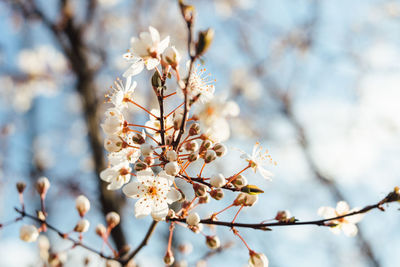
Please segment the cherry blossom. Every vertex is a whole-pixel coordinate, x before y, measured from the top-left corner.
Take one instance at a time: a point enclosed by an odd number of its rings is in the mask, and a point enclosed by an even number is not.
[[[137,218],[141,218],[151,214],[154,220],[163,220],[167,215],[169,210],[168,205],[182,198],[180,192],[171,186],[174,178],[162,171],[156,177],[151,169],[146,169],[146,170],[137,172],[137,181],[130,182],[122,189],[126,196],[133,198],[137,198],[138,200],[135,205],[135,215]]]
[[[116,190],[120,188],[129,181],[129,180],[131,176],[131,168],[128,161],[126,161],[121,163],[114,166],[112,166],[104,170],[100,173],[100,178],[104,181],[110,183],[107,187],[108,190]]]
[[[355,224],[359,222],[363,218],[364,214],[359,214],[331,221],[330,222],[336,226],[330,227],[331,231],[336,234],[340,234],[341,229],[345,235],[351,237],[357,235],[358,229]],[[348,214],[358,210],[356,208],[351,210],[348,204],[344,200],[337,203],[336,209],[332,207],[323,207],[319,208],[318,213],[321,216],[325,218],[332,218]]]
[[[248,154],[243,152],[241,158],[242,158],[249,162],[249,166],[254,170],[254,172],[260,171],[259,172],[263,178],[267,179],[271,179],[273,175],[270,171],[266,170],[264,166],[267,164],[269,164],[273,163],[271,157],[268,153],[268,151],[263,152],[261,146],[258,142],[254,145],[253,150],[251,155]]]

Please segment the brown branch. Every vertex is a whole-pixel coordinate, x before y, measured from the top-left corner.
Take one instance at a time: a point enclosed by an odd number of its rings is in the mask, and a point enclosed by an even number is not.
[[[400,200],[400,196],[399,192],[395,190],[387,195],[384,199],[375,204],[369,205],[357,211],[352,212],[344,215],[318,220],[306,221],[291,221],[285,222],[263,223],[254,224],[250,223],[235,223],[223,221],[216,221],[210,218],[201,220],[200,223],[204,224],[224,226],[232,228],[235,227],[250,228],[260,230],[271,230],[270,227],[290,226],[303,225],[310,225],[325,226],[330,227],[331,225],[325,223],[332,221],[338,220],[347,217],[359,214],[363,214],[374,209],[378,209],[384,212],[383,204],[398,201]],[[181,222],[186,223],[186,218],[167,218],[167,221],[177,221]]]
[[[158,221],[153,220],[144,238],[137,248],[125,259],[124,259],[120,262],[124,265],[128,264],[130,260],[134,258],[139,252],[142,248],[146,246],[156,227],[158,223]]]
[[[22,218],[26,217],[31,219],[41,224],[42,224],[46,225],[47,229],[49,229],[55,232],[62,238],[70,241],[73,242],[73,246],[79,246],[88,250],[96,254],[105,259],[114,260],[115,260],[119,261],[113,257],[104,255],[103,253],[89,246],[84,244],[80,241],[70,237],[68,234],[64,233],[60,230],[54,226],[50,224],[45,220],[42,220],[34,216],[29,214],[24,211],[17,208],[14,209],[20,214]]]
[[[194,177],[190,177],[182,174],[179,174],[179,175],[175,177],[183,179],[187,181],[192,181],[198,183],[200,183],[207,186],[211,188],[212,186],[211,184],[203,180],[203,178]],[[225,185],[220,188],[223,189],[235,192],[239,192],[241,191],[240,189],[235,187],[231,187],[227,185]]]

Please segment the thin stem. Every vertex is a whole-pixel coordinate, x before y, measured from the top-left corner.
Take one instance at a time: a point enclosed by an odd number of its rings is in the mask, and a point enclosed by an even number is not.
[[[153,220],[144,238],[137,248],[127,257],[127,259],[122,261],[123,265],[127,264],[130,260],[134,258],[141,249],[147,245],[148,241],[154,232],[155,229],[157,225],[158,221]]]
[[[158,117],[148,110],[135,102],[133,100],[127,99],[125,100],[135,105],[140,108],[146,112],[151,116],[152,116],[157,119],[158,119]]]

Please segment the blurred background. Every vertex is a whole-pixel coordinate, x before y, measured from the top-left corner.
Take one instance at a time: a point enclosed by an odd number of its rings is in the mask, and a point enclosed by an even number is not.
[[[257,222],[273,218],[278,210],[287,209],[300,220],[318,219],[317,210],[320,206],[335,206],[337,201],[345,200],[353,207],[376,203],[400,182],[400,2],[388,0],[204,0],[191,2],[197,9],[196,29],[215,28],[214,43],[204,59],[205,66],[216,80],[216,94],[226,96],[239,103],[241,115],[231,120],[231,139],[225,144],[250,152],[256,140],[268,149],[278,165],[270,169],[275,175],[271,183],[248,171],[247,178],[265,191],[256,206],[241,213],[238,222]],[[90,199],[93,207],[89,214],[92,225],[84,240],[100,250],[101,242],[94,232],[95,224],[104,222],[104,214],[113,209],[122,215],[122,225],[113,231],[112,242],[119,248],[126,244],[138,246],[152,219],[135,220],[133,212],[134,201],[126,200],[119,192],[106,191],[97,174],[106,167],[102,133],[99,126],[106,106],[104,96],[113,82],[128,66],[121,57],[129,46],[129,39],[152,25],[158,29],[162,36],[170,35],[172,43],[185,55],[186,29],[176,1],[125,0],[0,0],[0,223],[16,217],[13,207],[19,205],[14,183],[21,180],[27,182],[26,201],[29,212],[39,207],[39,200],[32,185],[38,177],[46,175],[52,183],[48,198],[49,221],[66,231],[71,230],[78,219],[73,199],[82,192]],[[385,212],[371,211],[359,225],[359,234],[353,238],[332,234],[328,229],[312,226],[277,228],[270,232],[240,230],[253,249],[267,254],[271,266],[364,266],[397,267],[400,244],[400,214],[394,204]],[[175,257],[180,266],[195,266],[197,261],[206,258],[209,266],[245,266],[248,259],[247,251],[228,229],[206,229],[219,235],[225,249],[210,256],[203,237],[178,226],[174,236]],[[0,267],[44,266],[36,244],[23,243],[18,237],[19,224],[0,229]],[[160,225],[146,248],[137,256],[136,263],[140,266],[163,266],[162,258],[166,250],[167,225]],[[90,258],[89,266],[103,266],[104,261],[82,249],[77,248],[67,253],[66,266],[84,266],[84,258]],[[137,102],[149,107],[154,106],[148,73],[138,76]],[[230,153],[213,167],[229,176],[243,164],[237,151],[230,149]],[[71,244],[48,232],[52,252],[61,252]],[[215,210],[225,207],[235,196],[227,193],[224,200],[211,203]],[[146,113],[132,113],[132,120],[143,121],[147,119]],[[236,211],[232,210],[218,218],[229,221]],[[212,211],[200,208],[200,212],[204,217]]]

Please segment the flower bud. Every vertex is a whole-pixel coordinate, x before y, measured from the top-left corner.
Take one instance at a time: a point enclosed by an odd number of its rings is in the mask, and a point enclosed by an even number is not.
[[[198,135],[200,132],[200,124],[198,123],[194,123],[190,126],[189,131],[189,135],[191,136]]]
[[[206,186],[202,184],[194,183],[193,185],[193,189],[195,193],[196,196],[201,197],[205,196],[207,192],[207,186]]]
[[[90,224],[88,220],[86,219],[83,219],[79,220],[74,229],[74,231],[81,233],[87,232],[89,228]]]
[[[213,149],[216,153],[217,156],[220,157],[224,156],[227,152],[227,149],[225,145],[220,143],[218,143],[214,145]]]
[[[210,198],[208,194],[205,195],[201,197],[199,197],[198,202],[200,204],[205,204],[210,202]]]
[[[210,192],[210,196],[216,200],[220,200],[224,197],[224,193],[222,189],[220,188],[216,188],[218,189],[215,189]]]
[[[36,189],[40,196],[44,196],[47,192],[50,186],[50,182],[49,182],[48,178],[44,177],[41,177],[37,180],[36,185]]]
[[[172,265],[173,264],[175,260],[172,252],[171,251],[167,251],[166,255],[164,257],[164,263],[168,266]]]
[[[241,192],[244,192],[248,194],[255,195],[262,193],[264,193],[264,191],[256,186],[254,185],[247,185],[241,188]]]
[[[114,136],[115,135],[111,136],[107,136],[104,141],[104,145],[105,149],[109,152],[117,152],[121,150],[122,148],[123,142],[118,136]]]
[[[176,161],[172,161],[168,163],[165,166],[165,171],[168,175],[175,176],[179,173],[180,169],[177,162]]]
[[[215,160],[216,158],[216,154],[214,150],[207,150],[204,156],[204,159],[205,163],[209,163]]]
[[[204,227],[203,228],[203,224],[199,224],[197,225],[192,225],[194,226],[188,225],[188,228],[193,232],[197,234],[198,234],[202,231]]]
[[[220,238],[219,240],[218,236],[206,236],[206,245],[211,249],[216,249],[220,247]]]
[[[278,211],[275,217],[275,220],[282,222],[287,221],[291,216],[289,211],[283,210],[285,211]]]
[[[184,148],[188,151],[197,151],[199,149],[199,145],[196,141],[193,141],[185,143]]]
[[[194,152],[190,154],[189,153],[188,160],[191,162],[193,162],[199,159],[199,154],[198,152]]]
[[[155,161],[156,160],[152,157],[150,156],[146,156],[148,157],[145,157],[143,161],[149,166],[153,165]]]
[[[89,211],[90,207],[90,203],[88,199],[83,195],[81,195],[77,197],[75,202],[76,204],[76,208],[80,216],[82,217]]]
[[[210,184],[214,187],[219,188],[226,184],[226,180],[224,176],[221,174],[215,174],[217,175],[213,175],[210,179]]]
[[[101,237],[104,237],[107,231],[105,226],[102,224],[98,224],[96,227],[95,231],[97,232],[95,233]]]
[[[134,169],[136,171],[140,171],[144,170],[148,168],[148,165],[144,162],[139,161],[135,164]]]
[[[158,71],[155,71],[151,79],[152,86],[155,88],[158,88],[163,86],[162,84],[162,80],[160,75]]]
[[[176,161],[177,159],[177,154],[174,150],[170,150],[166,152],[166,157],[168,161]]]
[[[200,223],[200,219],[199,215],[195,212],[193,212],[189,214],[186,218],[186,223],[191,226],[194,226],[199,224]]]
[[[31,225],[22,225],[20,229],[20,239],[26,242],[32,242],[36,241],[39,235],[38,229],[35,226]]]
[[[117,226],[120,222],[120,217],[118,213],[113,211],[111,212],[109,212],[106,216],[106,220],[108,227],[113,228]]]
[[[132,139],[132,141],[136,144],[137,144],[141,145],[145,143],[145,139],[146,135],[145,135],[144,131],[141,133],[137,133],[133,134]]]
[[[174,114],[173,125],[175,130],[179,130],[182,124],[183,116],[182,114]]]
[[[241,175],[237,175],[235,179],[231,182],[235,187],[240,189],[241,188],[247,185],[248,183],[246,178],[244,177],[246,176]]]
[[[140,147],[140,148],[142,155],[146,157],[146,156],[150,156],[152,154],[153,150],[152,146],[149,144],[142,144]]]
[[[261,253],[257,253],[253,251],[250,251],[249,254],[250,254],[249,265],[251,267],[268,267],[269,263],[269,262],[265,254]]]
[[[22,194],[24,191],[26,187],[26,184],[23,182],[17,182],[16,186],[18,193]]]
[[[214,36],[214,30],[210,28],[204,31],[200,31],[198,36],[198,40],[196,44],[196,55],[199,56],[204,54],[209,48],[213,40]]]
[[[164,55],[165,60],[172,68],[176,70],[178,66],[181,59],[181,57],[175,46],[170,46],[172,47],[169,47],[165,50]]]
[[[203,149],[210,149],[212,145],[213,144],[211,140],[205,139],[207,140],[204,140],[201,146]]]
[[[256,195],[252,195],[245,193],[240,193],[236,198],[233,203],[235,206],[239,206],[241,205],[246,206],[250,206],[254,205],[257,201],[258,200],[258,196]]]

